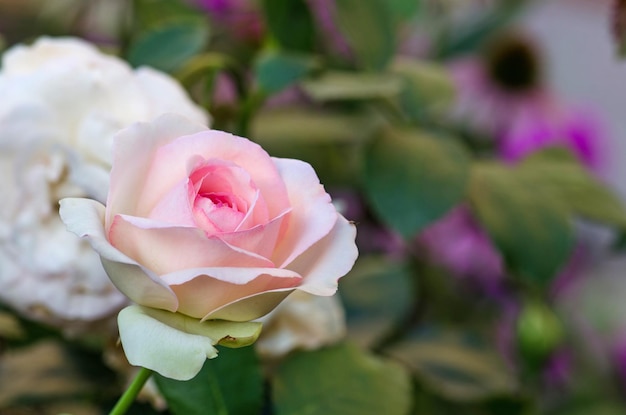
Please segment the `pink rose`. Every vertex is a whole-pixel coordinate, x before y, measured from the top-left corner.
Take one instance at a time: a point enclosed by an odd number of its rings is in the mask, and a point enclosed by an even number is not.
[[[106,271],[117,288],[137,304],[122,311],[118,319],[122,343],[130,363],[153,369],[166,376],[181,379],[193,377],[201,367],[206,357],[214,357],[215,351],[211,346],[221,339],[206,331],[213,320],[247,322],[265,315],[295,290],[328,297],[336,292],[338,279],[349,271],[356,260],[355,227],[337,212],[311,166],[299,160],[272,158],[258,145],[246,139],[195,124],[179,116],[168,114],[148,123],[138,123],[118,133],[114,139],[113,165],[106,208],[96,201],[85,199],[66,199],[61,202],[61,215],[69,230],[87,239],[100,255]],[[223,332],[222,337],[235,335]]]

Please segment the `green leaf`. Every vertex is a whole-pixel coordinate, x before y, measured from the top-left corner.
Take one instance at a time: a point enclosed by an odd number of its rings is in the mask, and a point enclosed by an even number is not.
[[[419,0],[387,0],[387,3],[392,14],[396,22],[404,22],[409,20],[413,18],[419,10],[421,1]]]
[[[285,109],[275,109],[263,111],[255,118],[252,130],[255,140],[274,148],[293,146],[326,144],[341,145],[359,144],[370,138],[374,130],[380,126],[380,122],[367,113],[347,113],[315,111],[309,108],[301,108],[294,107]],[[288,148],[282,149],[289,152]]]
[[[500,29],[511,23],[511,22],[518,14],[525,4],[525,0],[508,0],[496,3],[495,9],[483,15],[478,19],[473,19],[468,22],[461,24],[450,25],[448,30],[442,38],[438,39],[436,47],[437,51],[436,54],[441,59],[448,57],[455,56],[471,51],[475,51],[481,47],[484,43]]]
[[[268,28],[276,40],[283,49],[295,51],[308,52],[313,50],[315,41],[315,29],[312,17],[306,1],[302,0],[263,0],[262,3]]]
[[[469,159],[464,149],[452,140],[432,137],[423,132],[416,130],[389,129],[374,141],[365,154],[364,190],[380,218],[405,237],[410,237],[429,224],[442,216],[461,201],[465,193],[469,171]]]
[[[380,359],[361,350],[353,345],[347,343],[311,352],[302,352],[292,355],[282,363],[273,379],[273,398],[277,415],[381,415],[400,415],[409,414],[412,390],[409,377],[402,367],[393,362]]]
[[[362,68],[376,71],[383,70],[394,54],[395,50],[395,38],[393,17],[386,0],[336,0],[337,23],[341,31],[346,38],[359,63]]]
[[[189,59],[203,50],[207,44],[209,37],[208,25],[204,21],[192,20],[176,22],[144,32],[130,47],[128,54],[128,61],[135,67],[143,65],[151,66],[166,72],[175,72]]]
[[[521,170],[526,180],[532,181],[566,205],[572,213],[592,220],[626,229],[626,209],[620,199],[595,177],[567,150],[560,148],[551,148],[532,155],[525,160],[521,166]]]
[[[370,347],[393,327],[408,311],[414,299],[410,271],[406,263],[393,261],[384,257],[374,256],[361,256],[348,276],[341,281],[340,290],[340,296],[345,308],[348,325],[348,336],[359,344],[365,347]]]
[[[450,107],[454,100],[455,96],[455,87],[450,75],[446,69],[442,66],[432,62],[418,61],[405,58],[398,58],[393,63],[391,67],[391,71],[399,75],[404,79],[405,83],[400,99],[406,112],[410,115],[413,120],[418,120],[424,115],[434,115],[442,113]]]
[[[255,65],[255,75],[258,86],[266,93],[275,93],[300,80],[310,73],[318,64],[317,60],[312,56],[274,52],[268,52],[260,55]]]
[[[405,340],[388,349],[387,353],[406,364],[420,381],[430,390],[451,400],[469,402],[514,393],[517,386],[514,376],[508,372],[496,351],[488,346],[486,340],[474,333],[449,330],[431,326],[425,326],[414,332]]]
[[[558,197],[542,188],[540,181],[531,180],[518,168],[511,168],[497,163],[482,163],[476,165],[472,171],[469,195],[473,210],[502,254],[510,268],[517,276],[541,283],[546,283],[558,272],[570,255],[574,240],[572,225],[568,209]]]
[[[309,108],[296,108],[262,110],[254,119],[251,129],[254,140],[263,146],[272,156],[305,160],[313,165],[321,180],[325,185],[355,183],[358,178],[362,153],[361,146],[380,126],[380,120],[367,113],[345,113],[314,111]]]
[[[260,413],[263,397],[263,381],[258,360],[253,347],[247,347],[238,349],[220,349],[218,358],[206,361],[202,369],[197,376],[188,381],[177,381],[154,374],[159,389],[167,401],[170,411],[177,415],[202,415],[209,414],[232,415],[246,415]]]
[[[216,52],[206,52],[194,56],[188,60],[176,71],[175,76],[183,85],[188,87],[203,77],[213,75],[219,71],[228,68],[236,66],[236,62],[227,55]]]
[[[396,76],[385,74],[362,73],[330,71],[317,78],[305,81],[302,85],[305,92],[317,101],[354,100],[376,99],[383,98],[392,98],[398,95],[402,88],[402,79]]]
[[[136,32],[141,33],[145,32],[176,23],[195,21],[206,21],[206,15],[197,9],[192,7],[183,0],[134,0],[134,15],[133,23]]]

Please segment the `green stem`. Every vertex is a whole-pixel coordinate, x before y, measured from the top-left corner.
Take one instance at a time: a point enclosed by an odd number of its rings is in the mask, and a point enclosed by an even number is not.
[[[120,398],[114,407],[108,415],[120,415],[125,414],[127,410],[131,405],[143,387],[145,383],[149,378],[152,374],[152,370],[141,367],[135,378],[124,393]]]

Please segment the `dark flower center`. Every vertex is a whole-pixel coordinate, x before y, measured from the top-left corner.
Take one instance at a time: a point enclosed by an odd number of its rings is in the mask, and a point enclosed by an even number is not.
[[[514,93],[526,91],[538,86],[541,80],[541,73],[539,56],[530,43],[521,37],[512,35],[502,35],[487,47],[486,54],[486,64],[489,76],[496,84],[504,89]]]

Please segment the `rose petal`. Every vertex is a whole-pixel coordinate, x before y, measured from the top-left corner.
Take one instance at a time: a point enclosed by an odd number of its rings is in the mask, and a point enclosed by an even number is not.
[[[204,126],[195,123],[177,114],[165,114],[148,123],[136,123],[121,131],[114,137],[113,164],[109,193],[107,201],[107,210],[105,226],[108,231],[112,222],[113,216],[119,213],[136,214],[138,204],[144,201],[150,193],[146,193],[145,184],[148,175],[155,173],[150,170],[152,159],[157,149],[180,136],[206,130]],[[167,176],[167,182],[173,184],[184,178],[186,174],[175,176],[170,168],[165,168],[160,173],[159,177]],[[153,209],[160,197],[152,199],[152,206],[143,214],[147,215]],[[161,189],[160,196],[171,189],[173,185]]]
[[[338,214],[338,220],[330,233],[293,261],[286,268],[297,272],[304,277],[304,281],[298,289],[315,295],[326,296],[332,295],[336,292],[338,279],[348,273],[353,266],[358,255],[358,251],[355,243],[356,231],[355,225],[349,222],[342,216]]]
[[[202,322],[180,314],[138,306],[129,306],[121,311],[118,316],[118,323],[121,342],[129,362],[133,365],[140,366],[153,370],[166,377],[178,380],[189,380],[199,372],[207,358],[215,358],[218,352],[212,345],[219,344],[232,347],[240,347],[251,344],[258,338],[261,330],[261,323],[248,322],[238,323],[219,321]]]
[[[169,284],[178,297],[186,299],[180,305],[179,312],[197,318],[202,318],[221,307],[238,299],[269,291],[294,288],[300,284],[302,277],[296,273],[288,270],[259,268],[205,268],[199,269],[184,270],[160,277]]]
[[[251,267],[274,268],[273,263],[267,259],[255,254],[230,245],[215,236],[207,237],[201,229],[188,227],[173,227],[169,224],[157,222],[148,219],[119,215],[114,218],[109,234],[111,244],[139,263],[147,267],[158,275],[168,274],[182,269],[231,266],[235,263],[237,267]]]
[[[265,315],[271,311],[290,294],[295,290],[287,288],[285,289],[279,289],[249,296],[236,300],[217,309],[205,316],[202,320],[215,319],[220,319],[241,322],[255,320]]]
[[[235,246],[246,251],[255,253],[265,258],[270,258],[275,247],[284,221],[288,219],[290,209],[265,225],[259,225],[253,228],[247,230],[221,234],[217,236],[231,246]]]
[[[214,158],[234,163],[245,169],[253,179],[267,205],[270,219],[276,216],[289,207],[289,201],[283,181],[267,153],[258,145],[246,139],[216,130],[207,130],[194,134],[181,137],[159,148],[154,157],[150,173],[145,175],[142,182],[141,209],[134,211],[136,215],[145,216],[144,210],[150,210],[177,181],[186,176],[189,160],[198,155],[206,159]],[[129,213],[127,212],[115,211],[119,213]]]
[[[272,257],[273,261],[280,269],[291,262],[315,243],[328,234],[335,224],[338,215],[335,208],[332,204],[330,197],[325,191],[312,167],[307,163],[299,160],[272,158],[286,184],[292,209],[286,234],[280,238],[280,241]]]
[[[172,82],[172,78],[163,73],[148,67],[140,67],[135,71],[136,75],[136,79],[141,89],[148,98],[151,109],[150,113],[154,114],[171,113],[184,114],[193,122],[205,125],[210,125],[210,119],[205,111],[195,105],[187,98],[187,94],[180,84],[176,82]]]
[[[69,230],[79,236],[87,239],[95,251],[99,253],[104,267],[112,281],[118,289],[133,301],[148,306],[173,311],[178,308],[178,300],[173,291],[156,276],[112,246],[105,237],[103,225],[105,207],[98,202],[89,199],[73,198],[67,198],[60,201],[60,215]]]
[[[149,214],[148,217],[153,220],[179,226],[196,227],[191,205],[191,201],[194,196],[194,190],[187,177],[176,184],[159,202]]]

